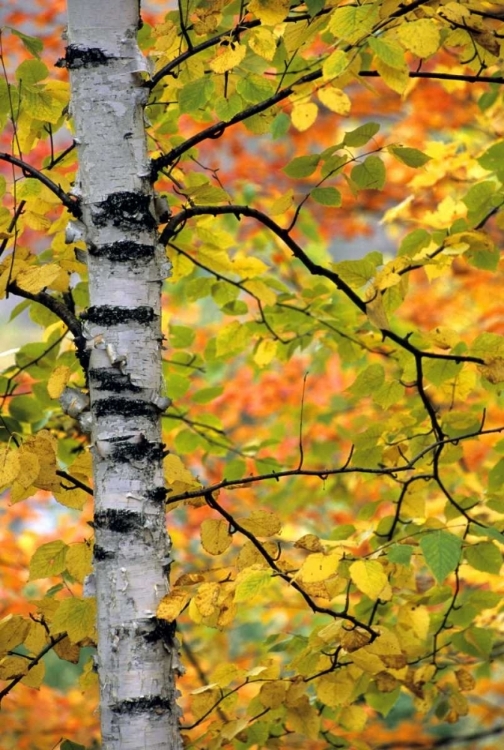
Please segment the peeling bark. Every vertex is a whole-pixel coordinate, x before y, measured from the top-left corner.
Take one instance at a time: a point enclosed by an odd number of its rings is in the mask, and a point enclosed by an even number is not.
[[[74,193],[80,200],[89,274],[90,305],[83,319],[83,329],[90,358],[88,368],[95,484],[95,581],[98,610],[98,665],[103,750],[171,750],[181,748],[175,677],[179,670],[178,652],[172,626],[157,621],[155,614],[159,600],[167,593],[171,543],[166,532],[162,462],[161,411],[168,401],[164,395],[161,366],[161,286],[169,271],[164,251],[158,242],[158,225],[147,154],[143,110],[148,95],[141,76],[148,67],[135,42],[140,14],[138,0],[68,0],[68,47],[63,65],[69,69],[72,92],[72,108],[79,154],[79,171]]]

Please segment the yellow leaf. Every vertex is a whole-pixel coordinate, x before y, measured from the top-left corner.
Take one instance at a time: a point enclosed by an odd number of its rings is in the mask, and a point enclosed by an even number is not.
[[[168,595],[164,596],[159,605],[156,614],[158,618],[173,622],[184,608],[189,600],[190,598],[190,593],[183,589],[176,587]]]
[[[168,247],[168,255],[172,265],[171,274],[168,281],[173,284],[177,283],[181,279],[189,275],[193,270],[195,266],[191,260],[185,256],[180,254],[175,249]]]
[[[196,595],[193,600],[202,616],[207,617],[215,613],[218,604],[219,592],[219,584],[214,582],[202,583]]]
[[[253,512],[247,517],[243,519],[239,519],[240,525],[255,536],[266,537],[275,535],[281,530],[281,522],[278,516],[274,513],[264,510],[258,510]]]
[[[7,656],[0,661],[0,680],[7,680],[19,677],[24,674],[25,674],[27,665],[27,660],[16,656]]]
[[[222,74],[230,70],[241,63],[246,54],[246,46],[238,43],[230,41],[225,45],[221,43],[216,57],[209,63],[209,67],[217,74]]]
[[[66,569],[65,558],[68,547],[62,540],[57,540],[44,544],[37,549],[31,559],[29,567],[30,571],[29,581],[60,574]]]
[[[391,90],[403,95],[411,81],[408,70],[406,65],[402,68],[397,68],[389,65],[380,59],[376,59],[376,68],[380,75],[380,77]]]
[[[316,687],[317,698],[325,705],[329,707],[335,707],[344,705],[350,702],[356,689],[358,679],[362,675],[362,671],[354,666],[340,668],[336,673],[331,673],[323,676],[317,680]]]
[[[318,89],[317,95],[322,104],[331,111],[344,116],[349,115],[351,108],[351,101],[347,94],[340,89],[334,88],[326,88]]]
[[[68,549],[66,555],[66,567],[71,576],[81,583],[84,581],[85,577],[91,573],[93,566],[93,553],[92,546],[84,541],[79,543],[71,544]]]
[[[84,490],[78,487],[74,488],[70,488],[71,482],[63,482],[57,490],[53,490],[54,498],[63,506],[77,510],[82,510],[85,504],[90,498],[89,494]]]
[[[233,259],[232,264],[232,270],[237,273],[245,279],[246,279],[258,276],[268,270],[268,265],[258,258],[248,256],[242,253],[237,253]]]
[[[371,635],[367,631],[359,630],[357,627],[350,630],[344,630],[341,634],[341,644],[348,653],[352,653],[362,648],[369,643]]]
[[[367,712],[363,706],[350,705],[340,712],[340,721],[342,726],[349,731],[356,732],[362,731],[367,721]]]
[[[285,213],[290,207],[291,209],[294,199],[294,193],[292,189],[289,189],[288,191],[275,200],[273,202],[269,207],[268,212],[269,216],[276,216]]]
[[[242,677],[243,673],[235,664],[225,663],[219,665],[212,673],[210,679],[212,683],[217,685],[220,687],[226,687],[233,681]]]
[[[259,298],[260,301],[266,305],[271,305],[275,304],[277,296],[273,289],[272,289],[264,282],[260,280],[247,280],[244,285],[246,289]]]
[[[392,593],[388,580],[383,567],[380,562],[372,560],[359,560],[352,564],[349,569],[350,574],[352,581],[357,587],[361,591],[371,599],[374,600],[380,599],[384,601],[390,600]]]
[[[475,679],[465,668],[459,668],[455,673],[455,674],[459,688],[463,691],[466,690],[471,690],[475,687],[476,683]]]
[[[391,631],[384,628],[379,628],[380,634],[372,643],[363,647],[362,651],[371,654],[379,656],[386,667],[395,669],[399,669],[406,666],[407,662],[406,657],[402,652],[400,644],[396,634]]]
[[[263,367],[271,362],[276,355],[278,346],[277,342],[270,339],[262,339],[259,343],[253,357],[254,361],[259,367]]]
[[[165,478],[168,485],[172,489],[172,494],[176,495],[199,488],[200,484],[185,467],[179,457],[172,453],[165,457],[163,462]]]
[[[191,711],[197,719],[206,715],[216,704],[220,696],[217,686],[207,686],[212,688],[202,692],[193,691],[192,697],[190,705]]]
[[[40,471],[40,463],[37,455],[33,453],[24,445],[19,450],[18,454],[20,466],[20,471],[15,481],[12,486],[11,498],[14,503],[27,497],[26,491],[31,488],[38,478]]]
[[[350,63],[350,59],[347,53],[342,50],[337,49],[329,55],[329,56],[324,62],[322,67],[323,77],[324,80],[331,80],[339,77],[348,67]]]
[[[31,621],[29,625],[29,630],[24,640],[24,644],[28,652],[32,654],[39,654],[42,649],[47,645],[49,637],[46,630],[40,622]],[[0,644],[2,639],[1,632],[0,633]]]
[[[310,128],[317,119],[318,111],[317,105],[311,102],[294,105],[291,115],[292,123],[297,130],[302,132]]]
[[[305,736],[309,739],[314,740],[319,740],[320,723],[321,719],[318,711],[316,707],[311,705],[309,701],[308,696],[304,695],[301,701],[293,708],[288,708],[286,720],[288,725],[293,731]]]
[[[249,540],[242,547],[237,560],[237,564],[238,570],[242,570],[253,565],[266,567],[267,564],[260,552],[257,549]],[[277,553],[277,545],[272,542],[267,542],[263,544],[263,546],[266,552],[273,556]]]
[[[249,724],[249,720],[245,718],[237,719],[225,722],[219,729],[219,736],[226,740],[231,740],[243,731]]]
[[[490,382],[494,384],[504,381],[504,358],[502,357],[486,358],[485,365],[479,366],[478,369],[484,378],[485,378]]]
[[[276,681],[268,682],[262,685],[258,697],[263,706],[267,708],[273,709],[277,708],[283,704],[288,686],[288,682],[280,681]]]
[[[277,47],[276,44],[276,39],[271,30],[262,27],[251,30],[248,40],[249,47],[258,55],[267,61],[271,61],[275,55]]]
[[[373,289],[370,292],[374,295],[370,300],[366,302],[366,313],[369,320],[373,325],[381,330],[388,330],[390,326],[384,307],[382,294]]]
[[[60,275],[60,267],[56,264],[45,264],[47,265],[24,267],[16,276],[16,282],[20,288],[32,294],[37,294],[52,283]]]
[[[404,494],[401,504],[401,517],[405,519],[421,519],[425,518],[426,506],[426,493],[420,482],[415,482],[410,484],[409,484]]]
[[[98,677],[93,660],[90,658],[84,665],[82,674],[79,678],[79,688],[84,692],[89,690],[98,688]]]
[[[255,569],[248,567],[237,574],[236,581],[236,590],[234,596],[234,602],[249,601],[271,583],[271,570],[263,568]]]
[[[397,29],[398,37],[402,45],[408,50],[419,57],[426,58],[436,53],[440,46],[441,42],[440,33],[437,23],[432,19],[426,18],[402,24]]]
[[[412,604],[406,604],[399,608],[398,615],[398,635],[402,645],[405,650],[411,651],[421,643],[425,641],[428,635],[430,626],[430,618],[429,613],[426,607]]]
[[[61,480],[56,474],[57,467],[56,460],[56,456],[57,442],[53,435],[47,430],[41,430],[41,431],[25,440],[23,447],[35,454],[38,458],[40,469],[39,473],[36,479],[36,486],[49,492],[61,491]],[[80,455],[86,456],[88,461],[91,462],[91,455],[85,453]],[[72,466],[72,472],[75,465],[81,458],[80,456]]]
[[[96,605],[95,600],[90,598],[80,599],[76,597],[64,599],[60,602],[51,625],[51,629],[53,633],[66,632],[73,643],[76,643],[86,638],[96,639]]]
[[[229,531],[229,524],[223,520],[209,519],[205,519],[202,523],[200,531],[202,546],[209,554],[216,555],[222,554],[232,544],[232,537]]]
[[[72,643],[68,637],[64,637],[62,641],[58,642],[54,647],[55,652],[59,658],[74,664],[78,663],[80,658],[80,647]]]
[[[300,569],[296,575],[300,580],[307,583],[322,582],[336,573],[340,561],[341,561],[343,553],[341,550],[335,550],[329,554],[317,553],[310,554],[303,563]]]
[[[197,258],[199,262],[203,264],[208,268],[219,273],[233,270],[233,265],[226,251],[217,248],[212,245],[203,245],[198,248]]]
[[[9,615],[0,622],[0,657],[17,646],[24,642],[26,636],[30,628],[30,621],[18,615]]]
[[[440,326],[429,331],[429,337],[433,345],[439,348],[446,350],[450,349],[456,345],[460,339],[460,335],[455,331],[445,326]]]
[[[289,12],[290,4],[289,0],[251,0],[247,8],[249,12],[254,14],[256,18],[260,19],[262,25],[275,25],[280,23],[288,16]]]
[[[71,374],[71,370],[68,366],[60,365],[54,369],[49,378],[47,384],[47,388],[49,396],[54,399],[59,398],[67,384]]]
[[[5,448],[1,448],[0,451],[0,487],[5,487],[11,485],[18,475],[20,470],[20,465],[18,451]]]
[[[320,540],[316,535],[312,534],[306,534],[294,543],[294,547],[308,550],[312,552],[323,552],[323,546]]]
[[[378,690],[382,693],[388,693],[394,691],[399,684],[398,679],[387,671],[383,671],[374,676],[375,682]]]

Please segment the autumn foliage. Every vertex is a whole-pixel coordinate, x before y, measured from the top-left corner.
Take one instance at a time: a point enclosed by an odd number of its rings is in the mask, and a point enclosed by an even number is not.
[[[165,381],[171,404],[164,415],[168,525],[173,542],[172,590],[159,605],[158,618],[177,623],[185,674],[179,681],[187,748],[431,748],[459,740],[463,748],[501,747],[503,673],[502,556],[504,541],[504,407],[504,327],[500,249],[504,227],[504,142],[501,2],[341,2],[272,0],[191,2],[167,11],[159,1],[145,12],[138,43],[152,61],[146,124],[155,187],[171,207],[159,232],[174,269],[164,291]],[[88,438],[58,400],[65,387],[85,387],[69,326],[88,306],[84,243],[64,238],[75,203],[70,191],[77,167],[64,69],[53,65],[65,52],[59,35],[63,2],[28,18],[14,9],[2,34],[1,123],[0,296],[20,302],[10,315],[16,338],[29,314],[34,342],[21,345],[0,374],[0,449],[1,529],[0,690],[5,749],[99,745],[92,652],[95,641],[93,600],[82,591],[92,566],[92,475]]]

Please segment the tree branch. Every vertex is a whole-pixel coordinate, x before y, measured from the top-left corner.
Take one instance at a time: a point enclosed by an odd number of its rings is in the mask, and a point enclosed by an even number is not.
[[[17,285],[15,281],[9,284],[8,291],[21,297],[37,302],[45,307],[59,317],[62,320],[77,340],[82,336],[81,325],[79,321],[65,304],[49,294],[43,291],[35,294],[27,291]]]
[[[504,84],[504,76],[486,76],[465,74],[445,73],[439,73],[427,71],[409,71],[408,76],[412,78],[435,80],[461,81],[469,83],[489,83]],[[357,74],[361,77],[381,77],[379,72],[375,70],[361,71]]]
[[[319,275],[328,279],[353,302],[362,313],[367,314],[367,303],[334,271],[314,262],[291,236],[288,230],[281,227],[272,219],[260,210],[245,205],[225,205],[221,206],[187,206],[169,220],[160,237],[160,242],[167,245],[177,232],[179,225],[184,225],[188,218],[200,215],[211,215],[215,216],[228,214],[235,215],[238,220],[241,215],[256,219],[280,238],[291,251],[296,258],[314,275]],[[402,337],[388,329],[380,329],[383,336],[390,339],[416,357],[423,357],[460,362],[471,362],[482,365],[486,363],[479,357],[443,354],[422,351],[410,343],[408,336]]]
[[[10,154],[4,152],[0,152],[0,159],[20,168],[25,176],[29,176],[36,179],[46,186],[50,190],[59,198],[61,202],[75,218],[80,218],[82,213],[78,201],[72,198],[58,185],[51,180],[39,170],[20,159]]]

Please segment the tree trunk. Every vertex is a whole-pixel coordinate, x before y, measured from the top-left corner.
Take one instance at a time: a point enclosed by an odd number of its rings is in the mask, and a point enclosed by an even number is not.
[[[163,250],[157,243],[157,219],[150,181],[143,113],[148,91],[142,87],[142,73],[147,67],[135,41],[140,16],[138,0],[68,0],[68,44],[65,63],[70,73],[73,114],[80,166],[74,193],[81,199],[83,229],[88,251],[90,305],[84,319],[84,334],[90,358],[88,370],[91,405],[95,490],[95,582],[98,613],[98,665],[103,749],[110,750],[172,750],[182,746],[179,732],[175,682],[178,665],[177,649],[171,628],[155,620],[158,601],[167,593],[167,574],[170,562],[170,541],[165,528],[165,493],[162,467],[161,414],[168,401],[163,395],[161,363],[161,286],[169,270]]]

